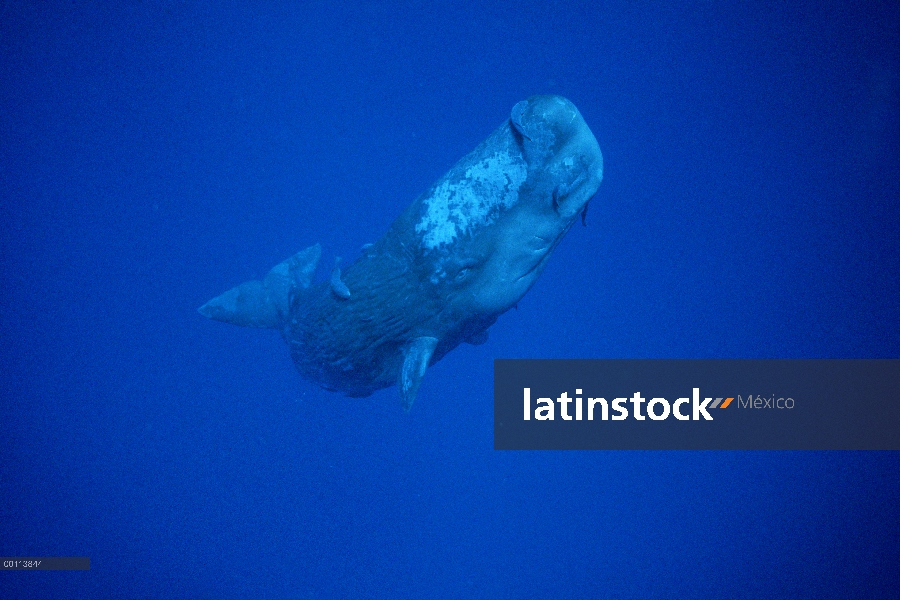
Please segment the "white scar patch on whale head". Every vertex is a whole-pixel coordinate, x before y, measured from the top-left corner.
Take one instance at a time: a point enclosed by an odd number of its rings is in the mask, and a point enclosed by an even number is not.
[[[435,186],[432,193],[424,202],[427,206],[424,216],[414,229],[423,234],[422,244],[425,249],[434,249],[453,242],[458,236],[470,233],[473,229],[489,224],[497,219],[501,209],[514,205],[518,198],[518,190],[527,178],[527,167],[523,159],[505,152],[498,152],[468,167],[460,178],[452,171]]]

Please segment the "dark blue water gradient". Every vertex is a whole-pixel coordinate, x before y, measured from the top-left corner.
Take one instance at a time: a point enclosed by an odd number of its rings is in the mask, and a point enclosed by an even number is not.
[[[890,3],[633,3],[315,3],[109,5],[53,2],[0,5],[0,555],[91,556],[89,572],[0,573],[0,597],[393,598],[895,598],[900,584],[900,456],[896,453],[493,452],[492,448],[492,360],[496,357],[900,357],[900,55],[900,19]],[[277,334],[210,323],[194,311],[202,302],[315,242],[347,260],[380,235],[406,205],[506,118],[515,102],[534,93],[564,94],[578,106],[604,149],[606,176],[584,227],[574,227],[531,292],[492,328],[489,344],[462,347],[429,370],[411,414],[403,414],[393,388],[358,401],[327,393],[299,379]]]

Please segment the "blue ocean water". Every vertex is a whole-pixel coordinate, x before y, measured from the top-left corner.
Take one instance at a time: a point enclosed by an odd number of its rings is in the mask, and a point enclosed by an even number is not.
[[[900,454],[893,452],[494,452],[491,361],[495,358],[900,357],[900,17],[891,2],[488,2],[318,2],[2,3],[0,15],[0,555],[91,557],[90,572],[0,572],[1,598],[897,598],[900,587]],[[561,94],[577,105],[605,153],[605,178],[583,227],[574,226],[529,294],[493,327],[487,345],[460,347],[429,370],[411,413],[403,413],[394,387],[364,399],[346,399],[300,379],[278,334],[211,323],[196,313],[197,306],[315,242],[322,243],[324,264],[378,238],[409,203],[504,120],[515,102],[537,93]]]

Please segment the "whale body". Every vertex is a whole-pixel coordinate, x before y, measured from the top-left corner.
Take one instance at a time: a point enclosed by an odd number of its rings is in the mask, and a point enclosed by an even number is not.
[[[379,241],[365,248],[357,260],[342,270],[336,260],[328,282],[311,282],[322,251],[317,243],[275,266],[262,281],[248,281],[209,301],[198,310],[203,316],[237,325],[279,329],[288,345],[296,367],[303,376],[325,388],[358,398],[397,383],[404,408],[410,409],[426,369],[464,341],[475,344],[486,342],[488,328],[526,294],[543,270],[554,248],[586,208],[599,186],[603,175],[602,155],[596,139],[573,104],[560,96],[535,96],[516,104],[507,120],[408,207]]]

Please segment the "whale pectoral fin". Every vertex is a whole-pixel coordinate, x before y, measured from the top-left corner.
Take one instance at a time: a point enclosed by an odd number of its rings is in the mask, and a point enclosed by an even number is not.
[[[288,313],[292,294],[298,289],[308,288],[321,253],[321,247],[317,244],[298,253],[272,268],[263,281],[253,280],[245,282],[213,299],[198,309],[201,314],[209,318],[241,326],[264,328],[278,328],[282,326]]]
[[[409,411],[413,403],[429,362],[438,342],[437,338],[424,336],[412,340],[406,351],[398,385],[400,389],[401,401],[405,410]]]
[[[472,345],[481,345],[487,342],[489,335],[487,329],[484,329],[469,336],[469,337],[464,341]]]
[[[340,257],[336,257],[335,263],[330,276],[330,286],[331,290],[336,297],[343,300],[349,299],[351,295],[350,290],[342,280],[341,277],[341,271],[339,267]]]

